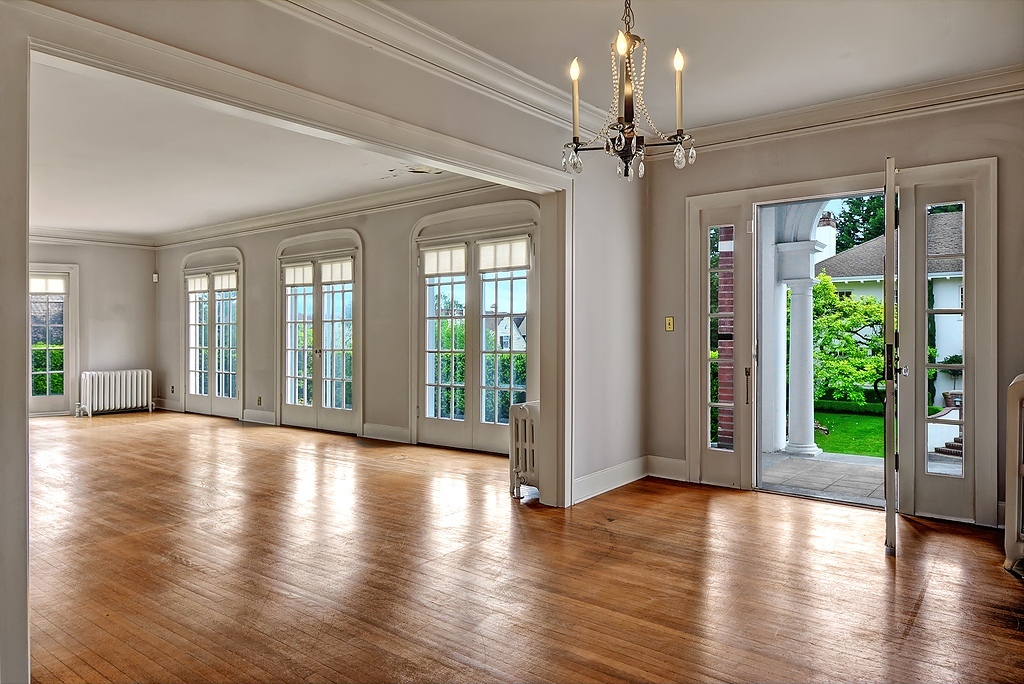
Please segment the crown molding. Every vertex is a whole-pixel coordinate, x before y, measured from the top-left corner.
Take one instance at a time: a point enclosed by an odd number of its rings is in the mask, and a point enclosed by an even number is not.
[[[1024,97],[1024,67],[1012,67],[865,95],[759,117],[697,128],[690,131],[699,144],[698,151],[721,150],[752,143],[779,139],[897,119],[923,114],[955,110],[1017,99]],[[672,153],[666,147],[647,156],[662,160]]]
[[[561,125],[569,125],[570,98],[566,93],[377,0],[346,2],[339,0],[288,0],[284,3],[262,0],[281,7],[367,46],[385,50],[393,56],[520,110]],[[699,143],[700,150],[719,149],[827,128],[850,126],[882,119],[951,109],[1018,97],[1024,92],[1024,68],[1017,66],[905,87],[757,117],[694,128],[689,131]],[[591,136],[603,126],[604,111],[581,102],[581,127]],[[667,148],[648,155],[657,158],[671,154]]]
[[[392,57],[425,70],[468,89],[504,103],[513,108],[567,129],[571,128],[571,99],[567,89],[563,91],[449,35],[438,29],[377,0],[365,0],[361,2],[341,2],[337,0],[260,0],[306,19],[373,49],[384,51]],[[604,125],[605,112],[584,102],[580,102],[580,125],[584,132],[595,135]]]
[[[42,226],[29,226],[29,242],[34,244],[117,247],[143,249],[156,249],[154,239],[136,235],[46,227]]]
[[[30,227],[30,242],[36,244],[116,247],[146,249],[165,249],[313,224],[419,205],[456,197],[464,197],[501,187],[470,178],[456,177],[368,195],[220,224],[184,230],[156,236],[147,236],[34,226]]]
[[[465,177],[455,177],[369,195],[226,223],[180,231],[155,238],[154,243],[158,249],[163,249],[267,232],[404,208],[456,197],[462,197],[491,190],[500,186]]]

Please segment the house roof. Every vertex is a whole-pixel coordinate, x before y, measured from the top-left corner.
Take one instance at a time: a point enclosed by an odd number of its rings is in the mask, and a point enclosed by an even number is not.
[[[879,236],[837,254],[816,264],[814,274],[819,275],[823,272],[834,278],[861,278],[870,279],[882,277],[884,260],[885,246],[884,236]],[[946,213],[931,214],[927,216],[927,236],[928,254],[947,254],[963,252],[963,212],[950,212]],[[962,259],[928,259],[928,273],[934,273],[963,271]]]

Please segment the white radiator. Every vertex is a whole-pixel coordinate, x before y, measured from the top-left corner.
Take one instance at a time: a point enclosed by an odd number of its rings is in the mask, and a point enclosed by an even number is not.
[[[510,441],[509,461],[510,483],[510,495],[517,499],[521,498],[521,485],[538,486],[536,450],[536,427],[539,422],[540,405],[539,400],[511,406],[509,427]]]
[[[94,371],[83,372],[81,376],[80,393],[83,410],[91,417],[94,412],[109,411],[120,411],[134,409],[146,409],[153,412],[152,371],[146,370]]]

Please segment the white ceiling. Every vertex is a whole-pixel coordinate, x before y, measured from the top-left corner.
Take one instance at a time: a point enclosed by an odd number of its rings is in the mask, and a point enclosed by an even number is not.
[[[408,164],[383,155],[299,132],[205,100],[125,77],[49,57],[33,62],[31,88],[31,168],[30,223],[35,228],[83,230],[148,238],[342,200],[451,177],[412,173]],[[648,40],[647,100],[659,128],[668,129],[674,123],[672,55],[678,45],[685,53],[686,127],[723,123],[886,90],[1024,64],[1024,0],[633,0],[637,33]],[[414,17],[556,88],[568,90],[567,67],[574,55],[582,62],[581,96],[603,109],[610,97],[608,44],[620,26],[621,0],[383,0],[379,3]]]
[[[30,146],[30,223],[32,227],[109,233],[147,238],[192,228],[204,227],[342,200],[452,177],[453,174],[414,173],[408,164],[386,156],[244,117],[242,112],[141,81],[47,57],[45,63],[33,62],[31,75]]]
[[[671,60],[677,46],[685,55],[685,127],[724,123],[929,82],[1024,64],[1024,0],[633,0],[634,32],[648,41],[646,101],[661,130],[674,127],[674,79]],[[609,45],[621,26],[623,0],[380,0],[382,4],[406,13],[551,85],[569,90],[568,65],[578,55],[582,66],[581,99],[605,111],[611,101]]]

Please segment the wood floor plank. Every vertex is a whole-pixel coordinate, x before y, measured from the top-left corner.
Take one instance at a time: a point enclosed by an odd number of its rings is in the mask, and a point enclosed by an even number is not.
[[[648,477],[564,511],[511,500],[507,493],[507,462],[498,457],[170,413],[32,419],[31,617],[33,682],[391,682],[950,681],[1019,682],[1024,666],[1024,584],[1001,569],[1000,532],[951,523],[901,517],[897,560],[884,555],[884,518],[876,511],[767,494],[688,485]]]

